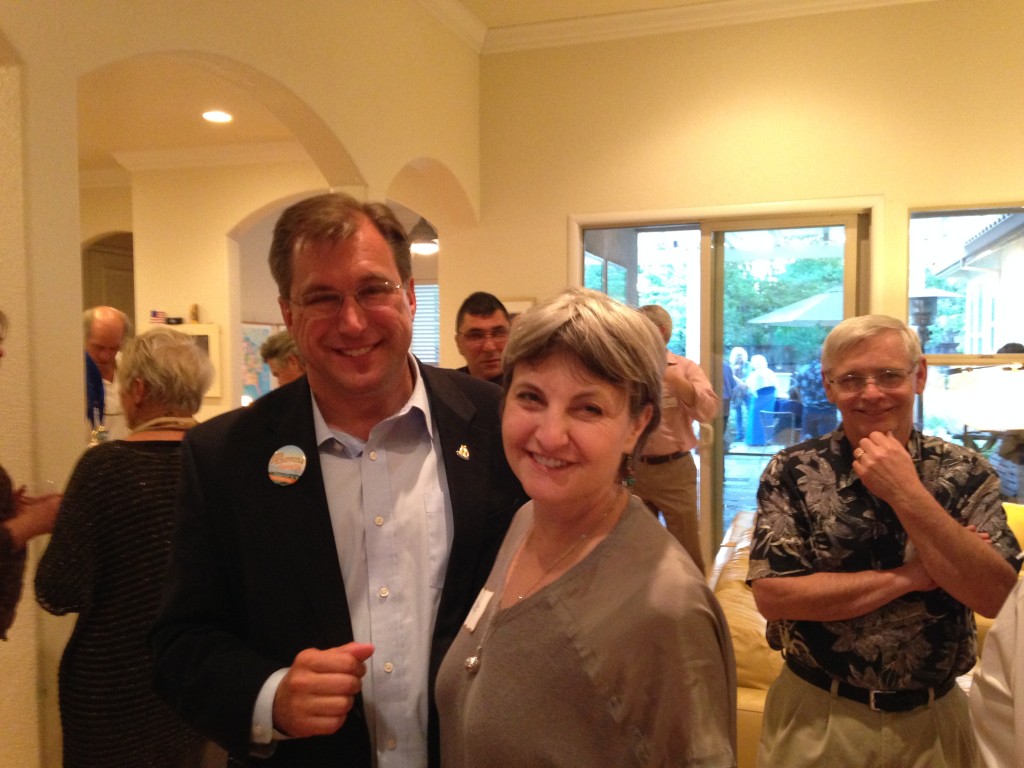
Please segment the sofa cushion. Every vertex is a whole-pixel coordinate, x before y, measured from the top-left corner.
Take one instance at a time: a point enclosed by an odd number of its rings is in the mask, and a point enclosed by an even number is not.
[[[738,686],[766,690],[780,673],[783,661],[781,653],[773,650],[768,646],[765,635],[766,621],[758,611],[754,602],[752,591],[745,581],[750,549],[738,546],[733,556],[721,571],[716,585],[715,594],[725,614],[733,644],[736,662]]]

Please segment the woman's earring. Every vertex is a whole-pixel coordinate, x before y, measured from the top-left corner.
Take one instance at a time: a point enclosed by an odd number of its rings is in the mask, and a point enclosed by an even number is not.
[[[632,454],[624,454],[622,475],[623,477],[621,484],[627,488],[631,488],[635,485],[636,481],[635,477],[633,473]]]

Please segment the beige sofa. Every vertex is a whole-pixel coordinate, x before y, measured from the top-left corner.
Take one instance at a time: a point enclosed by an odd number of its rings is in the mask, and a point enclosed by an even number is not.
[[[766,621],[756,609],[751,589],[745,582],[748,567],[754,512],[740,512],[735,518],[725,536],[709,577],[709,582],[726,616],[735,652],[737,671],[737,739],[739,768],[754,768],[767,690],[781,670],[783,662],[781,654],[768,646],[765,636]],[[992,621],[977,614],[979,653]],[[1024,526],[1010,514],[1011,526],[1019,536],[1024,535]],[[970,686],[966,675],[960,685]]]

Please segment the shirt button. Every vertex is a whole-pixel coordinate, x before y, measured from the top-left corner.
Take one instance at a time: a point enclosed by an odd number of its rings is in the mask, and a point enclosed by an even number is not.
[[[393,750],[397,748],[397,740],[393,738],[389,738],[386,742],[386,748],[389,750]]]
[[[369,453],[369,457],[371,461],[376,461],[377,457],[377,453],[376,451],[372,451]]]
[[[393,672],[394,668],[394,664],[391,662],[384,662],[383,668],[385,672],[389,673]]]
[[[384,518],[382,516],[378,516],[374,518],[374,524],[378,526],[382,526],[384,522]]]
[[[386,587],[382,587],[379,591],[379,596],[383,598],[384,598],[388,597],[390,593],[388,588]]]

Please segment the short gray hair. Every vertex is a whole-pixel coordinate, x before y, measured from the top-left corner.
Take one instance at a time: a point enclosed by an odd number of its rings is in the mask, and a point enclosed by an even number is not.
[[[268,337],[260,347],[260,354],[264,362],[268,363],[272,360],[286,361],[290,357],[294,356],[300,364],[304,365],[303,359],[295,340],[289,331],[283,330]]]
[[[197,345],[194,337],[168,327],[157,327],[128,341],[121,350],[121,360],[116,373],[118,386],[124,393],[137,378],[145,384],[148,401],[167,407],[168,415],[191,416],[199,410],[204,395],[213,381],[214,369],[208,355]]]
[[[900,334],[911,366],[915,366],[922,356],[922,351],[917,333],[904,322],[896,318],[880,314],[870,314],[844,319],[829,333],[824,342],[821,354],[821,366],[824,372],[829,372],[847,351],[861,342],[889,332],[896,332]]]
[[[673,328],[673,320],[671,314],[662,306],[655,304],[645,305],[640,307],[640,311],[645,315],[659,328],[664,328],[666,337],[671,336]]]
[[[647,404],[652,406],[652,419],[636,444],[638,449],[660,421],[662,380],[666,359],[664,343],[656,326],[642,313],[592,289],[569,289],[531,308],[516,319],[503,355],[503,373],[506,392],[515,366],[521,362],[536,363],[557,352],[564,352],[577,359],[584,369],[595,376],[624,390],[628,397],[631,416],[638,416]]]

